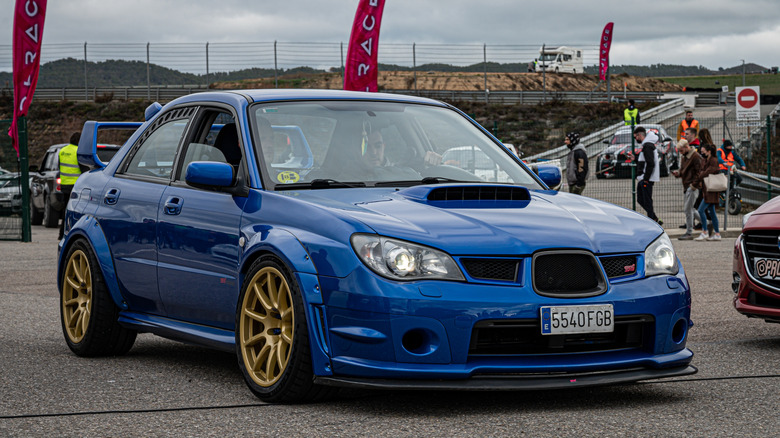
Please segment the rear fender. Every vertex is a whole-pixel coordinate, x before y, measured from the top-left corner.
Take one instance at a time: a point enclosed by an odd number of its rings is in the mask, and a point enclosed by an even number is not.
[[[107,163],[101,161],[97,154],[98,140],[98,134],[99,130],[124,130],[135,131],[144,123],[136,122],[107,122],[87,121],[84,125],[78,147],[77,156],[79,164],[89,167],[91,169],[101,169],[106,167]]]
[[[58,270],[57,274],[58,282],[58,288],[62,294],[62,285],[59,280],[62,276],[68,250],[77,239],[84,239],[91,248],[97,259],[106,285],[113,300],[120,309],[127,310],[128,307],[120,291],[118,281],[109,246],[101,227],[93,216],[83,215],[73,226],[66,236],[62,244],[58,262]]]

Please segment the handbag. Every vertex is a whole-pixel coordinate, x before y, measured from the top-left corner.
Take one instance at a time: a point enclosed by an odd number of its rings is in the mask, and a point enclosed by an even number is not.
[[[725,174],[718,172],[719,173],[707,175],[704,179],[704,183],[708,192],[719,192],[726,191],[728,182],[728,178]]]

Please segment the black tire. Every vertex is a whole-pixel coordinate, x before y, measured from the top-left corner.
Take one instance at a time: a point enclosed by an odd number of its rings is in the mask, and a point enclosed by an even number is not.
[[[41,225],[43,222],[43,212],[35,208],[31,195],[30,200],[30,219],[32,225]]]
[[[118,322],[119,309],[111,298],[95,255],[84,240],[78,240],[70,248],[65,259],[67,264],[62,268],[60,302],[61,324],[67,345],[76,355],[84,357],[113,356],[125,354],[130,350],[137,336],[137,332],[120,326]]]
[[[267,402],[302,402],[320,399],[331,393],[331,388],[314,384],[311,356],[303,299],[294,277],[285,266],[272,256],[262,256],[253,263],[249,270],[237,304],[236,319],[236,349],[239,366],[249,388],[260,399]]]
[[[729,199],[728,206],[728,213],[731,215],[737,215],[741,212],[742,208],[742,205],[741,200],[735,197],[731,197],[733,198]]]
[[[45,202],[42,220],[43,225],[47,228],[56,228],[59,223],[59,212],[53,208],[50,202],[47,194],[44,195]]]

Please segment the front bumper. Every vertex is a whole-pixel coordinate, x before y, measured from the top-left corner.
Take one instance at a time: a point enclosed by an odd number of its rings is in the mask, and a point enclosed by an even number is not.
[[[733,302],[736,311],[749,317],[760,318],[768,322],[780,323],[780,291],[763,284],[752,276],[746,264],[745,251],[742,235],[735,242],[733,265],[734,281],[732,285],[735,295]]]
[[[332,378],[326,384],[385,384],[374,379],[390,379],[392,385],[410,385],[400,380],[416,381],[413,386],[430,384],[457,387],[475,385],[475,390],[512,376],[498,385],[513,389],[542,385],[546,387],[565,386],[556,382],[576,375],[593,384],[615,383],[696,372],[687,368],[694,354],[685,347],[690,320],[690,289],[683,270],[676,276],[657,276],[610,284],[606,293],[595,297],[568,299],[543,297],[533,292],[529,285],[495,285],[451,282],[391,282],[360,269],[344,279],[319,277],[323,302],[313,306],[318,317],[310,318],[314,353],[321,352],[320,360],[314,360],[316,376]],[[476,354],[472,344],[476,325],[485,321],[538,321],[541,306],[599,304],[612,303],[616,318],[645,314],[651,321],[640,345],[564,353],[548,350],[538,353]],[[464,383],[475,378],[481,383]],[[431,383],[439,380],[449,380],[444,383]]]

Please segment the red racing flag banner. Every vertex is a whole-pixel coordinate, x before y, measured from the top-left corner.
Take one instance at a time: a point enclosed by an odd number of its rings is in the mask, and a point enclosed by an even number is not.
[[[344,90],[376,92],[378,88],[377,80],[378,76],[378,43],[382,16],[385,0],[360,0],[352,27],[345,66],[344,79]]]
[[[613,22],[609,22],[604,28],[599,46],[600,47],[599,54],[600,65],[599,74],[599,80],[605,80],[609,66],[609,52],[610,50],[613,32]]]
[[[12,124],[9,133],[13,140],[13,144],[18,154],[19,150],[17,124],[18,117],[26,116],[36,88],[39,73],[42,38],[47,0],[16,0],[12,40],[14,103],[14,108]]]

